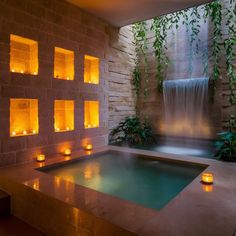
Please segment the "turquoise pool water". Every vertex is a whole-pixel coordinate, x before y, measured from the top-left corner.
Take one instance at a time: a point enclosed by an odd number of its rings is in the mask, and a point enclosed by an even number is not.
[[[155,160],[136,155],[121,152],[109,151],[100,154],[80,159],[80,160],[60,166],[42,169],[44,172],[63,178],[69,179],[75,183],[110,195],[114,196],[151,208],[158,210],[162,208],[182,190],[196,177],[203,171],[204,167],[201,166],[180,164]]]

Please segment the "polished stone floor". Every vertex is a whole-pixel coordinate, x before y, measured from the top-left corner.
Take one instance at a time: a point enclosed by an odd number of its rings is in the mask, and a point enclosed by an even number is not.
[[[3,236],[44,236],[44,234],[24,222],[13,216],[7,216],[9,217],[0,218],[0,235]]]
[[[15,194],[15,212],[24,216],[25,213],[29,214],[29,209],[24,208],[28,205],[34,210],[39,202],[38,210],[42,213],[30,211],[31,217],[34,217],[36,224],[38,219],[44,220],[51,212],[57,210],[59,204],[64,203],[63,207],[69,205],[74,208],[68,214],[68,221],[71,225],[72,220],[77,222],[75,225],[77,231],[83,225],[86,230],[91,231],[87,235],[102,235],[100,234],[94,234],[93,227],[97,230],[104,229],[104,226],[112,230],[111,224],[118,227],[115,232],[121,232],[120,229],[124,229],[130,234],[116,234],[114,235],[168,236],[232,236],[236,226],[236,163],[228,163],[215,160],[179,155],[172,155],[143,150],[108,146],[101,150],[94,150],[93,153],[99,151],[114,150],[133,153],[138,153],[153,158],[169,160],[173,162],[185,162],[189,164],[207,166],[206,171],[212,172],[215,180],[213,186],[205,186],[200,183],[201,175],[196,178],[170,202],[165,207],[159,211],[143,207],[134,203],[110,196],[76,184],[70,181],[70,178],[60,179],[44,173],[35,169],[42,166],[35,162],[1,169],[0,182],[4,190],[8,190],[23,195],[19,199]],[[63,161],[69,161],[67,157],[59,156],[52,159],[48,159],[43,165],[57,164]],[[84,153],[73,153],[72,160],[84,155]],[[55,221],[49,222],[53,225],[61,219],[56,218]],[[56,207],[54,208],[48,204],[49,200]],[[14,187],[9,187],[9,181],[11,181]],[[65,226],[65,221],[64,224],[58,224],[58,226]],[[60,212],[65,215],[63,208]],[[104,236],[112,234],[101,234]],[[79,235],[75,233],[69,235]],[[54,204],[53,198],[57,203]],[[36,197],[34,200],[32,196]],[[30,199],[29,204],[27,200]]]

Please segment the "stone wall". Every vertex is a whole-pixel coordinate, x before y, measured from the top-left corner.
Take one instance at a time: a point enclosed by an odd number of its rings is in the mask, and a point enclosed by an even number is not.
[[[165,76],[166,79],[181,79],[201,77],[203,76],[203,53],[211,54],[210,47],[209,48],[211,34],[213,29],[211,23],[204,23],[202,20],[201,25],[201,31],[199,35],[200,40],[199,47],[199,52],[197,55],[193,54],[192,65],[192,70],[190,74],[189,70],[190,58],[189,36],[190,32],[186,34],[186,28],[182,24],[177,30],[175,29],[168,32],[167,48],[168,48],[166,52],[170,60],[170,63]],[[149,94],[146,102],[142,92],[138,103],[139,111],[150,119],[156,133],[160,134],[164,134],[160,127],[164,119],[164,107],[162,94],[158,92],[156,78],[156,60],[154,56],[154,51],[153,47],[154,37],[153,33],[149,30],[148,35],[148,48],[147,52],[148,62],[148,76],[149,80],[148,84]],[[225,59],[225,55],[221,55],[222,75],[219,80],[215,94],[214,101],[210,101],[210,95],[209,98],[209,102],[208,106],[209,110],[209,127],[210,133],[209,138],[215,138],[217,132],[218,132],[224,128],[226,123],[230,116],[230,114],[236,114],[236,105],[232,106],[229,101],[229,86],[226,77],[226,72],[224,64]],[[209,64],[209,72],[212,68],[212,62],[210,59]],[[147,21],[149,29],[152,21]],[[226,33],[224,29],[224,25],[223,23],[222,28],[224,34]],[[142,85],[142,91],[144,91],[144,82]],[[224,1],[226,5],[228,1]],[[144,69],[142,65],[142,72]]]
[[[0,0],[0,166],[30,161],[34,159],[38,153],[52,154],[57,153],[62,153],[65,148],[79,149],[87,143],[92,143],[95,147],[107,144],[108,130],[119,122],[121,118],[134,112],[134,108],[130,80],[132,49],[129,48],[131,32],[129,27],[120,30],[116,29],[99,19],[86,13],[75,6],[63,1],[53,0],[41,0],[37,1],[25,0]],[[39,131],[38,135],[10,137],[10,98],[25,98],[38,99],[39,108]],[[10,33],[38,41],[38,48],[39,70],[38,75],[30,75],[10,72]],[[74,131],[54,133],[54,103],[55,99],[75,100]],[[54,46],[74,51],[74,58],[75,77],[73,81],[61,80],[53,78],[54,56]],[[84,54],[100,58],[100,85],[83,84]],[[84,129],[83,100],[98,100],[100,104],[100,128]]]

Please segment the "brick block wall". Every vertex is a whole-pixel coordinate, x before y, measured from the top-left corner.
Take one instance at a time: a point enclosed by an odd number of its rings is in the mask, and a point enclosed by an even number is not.
[[[26,0],[0,0],[0,166],[32,161],[37,154],[42,152],[48,155],[62,152],[66,148],[79,149],[88,142],[92,143],[95,147],[107,144],[108,130],[125,116],[134,113],[134,101],[130,84],[133,48],[129,48],[131,33],[130,28],[116,29],[101,20],[82,11],[77,7],[61,0],[40,0],[36,1]],[[39,108],[39,134],[30,136],[10,137],[10,98],[25,98],[38,99]],[[10,72],[10,33],[38,41],[38,52],[39,68],[38,75],[29,75]],[[74,100],[75,104],[74,131],[54,133],[54,100],[69,100]],[[74,51],[74,59],[75,77],[73,81],[54,79],[54,46]],[[83,82],[84,54],[100,58],[100,81],[99,85],[86,84]],[[83,100],[98,100],[100,104],[100,128],[84,129],[84,115]]]

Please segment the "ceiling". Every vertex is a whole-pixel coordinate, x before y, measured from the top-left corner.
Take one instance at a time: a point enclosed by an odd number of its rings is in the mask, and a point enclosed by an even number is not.
[[[211,0],[65,0],[78,6],[88,12],[104,20],[114,26],[119,27],[123,26],[143,20],[151,19],[156,16],[160,16],[180,10],[199,5],[209,2]]]

